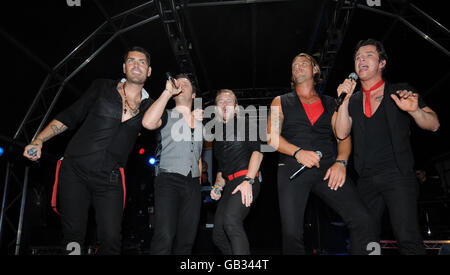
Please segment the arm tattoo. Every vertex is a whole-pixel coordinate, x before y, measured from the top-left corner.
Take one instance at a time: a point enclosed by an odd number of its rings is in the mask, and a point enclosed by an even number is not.
[[[281,108],[277,106],[273,106],[272,108],[271,106],[269,118],[271,123],[271,129],[272,127],[271,133],[275,132],[278,134],[282,133],[281,132],[283,120],[284,118],[281,110],[278,108]]]
[[[51,125],[50,128],[52,130],[52,134],[48,135],[49,136],[42,137],[41,141],[42,140],[44,142],[66,130],[68,126],[62,125],[59,127],[56,125]]]
[[[52,125],[51,128],[53,132],[53,135],[57,136],[56,135],[61,133],[62,132],[68,128],[64,125],[60,125],[62,126],[58,128],[58,126],[54,125]]]
[[[64,125],[61,125],[61,127],[59,127],[56,125],[52,125],[51,128],[53,132],[53,136],[54,136],[62,132],[68,128]]]
[[[284,117],[281,111],[279,111],[276,115],[275,121],[275,125],[274,126],[278,134],[281,134],[282,126],[284,118]]]

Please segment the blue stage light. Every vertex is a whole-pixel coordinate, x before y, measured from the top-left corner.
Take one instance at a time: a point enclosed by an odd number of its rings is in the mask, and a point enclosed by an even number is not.
[[[153,166],[154,164],[155,166],[156,161],[157,160],[153,157],[150,157],[148,161],[149,164]]]

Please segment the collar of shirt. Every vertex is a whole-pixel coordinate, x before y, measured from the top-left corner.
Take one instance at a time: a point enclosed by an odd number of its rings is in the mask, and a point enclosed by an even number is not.
[[[143,100],[149,98],[149,95],[147,91],[143,88],[141,92],[141,100]],[[127,79],[123,78],[119,81],[122,83],[126,82],[126,80]]]

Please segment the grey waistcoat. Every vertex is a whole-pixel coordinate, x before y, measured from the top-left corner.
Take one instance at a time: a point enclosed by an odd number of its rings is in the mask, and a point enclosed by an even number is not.
[[[161,139],[161,151],[160,155],[159,166],[156,170],[156,174],[163,172],[176,173],[186,176],[191,172],[192,177],[200,177],[199,164],[199,160],[201,157],[203,142],[203,124],[195,119],[195,126],[193,132],[184,118],[176,109],[167,110],[168,116],[166,125],[160,129]]]

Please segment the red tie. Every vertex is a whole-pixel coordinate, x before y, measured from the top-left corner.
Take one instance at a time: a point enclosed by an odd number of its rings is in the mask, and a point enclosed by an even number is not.
[[[384,80],[382,78],[381,80],[368,90],[365,90],[363,87],[363,92],[364,92],[366,96],[365,101],[365,110],[364,112],[366,116],[370,118],[372,115],[370,100],[370,92],[371,92],[377,89],[384,84]]]

